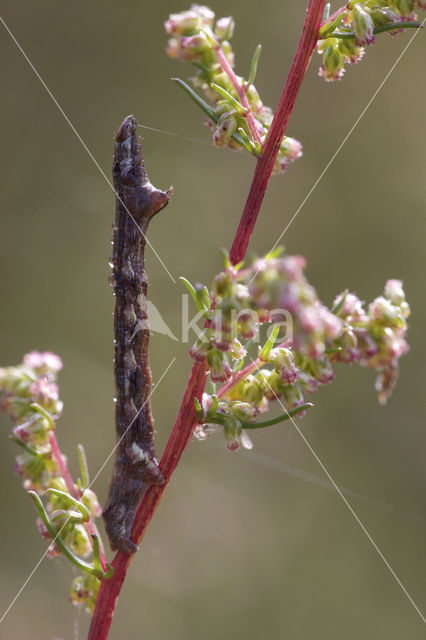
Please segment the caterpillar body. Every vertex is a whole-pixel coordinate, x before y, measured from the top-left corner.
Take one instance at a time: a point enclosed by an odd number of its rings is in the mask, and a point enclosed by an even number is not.
[[[164,192],[155,188],[149,181],[143,162],[140,137],[136,135],[137,122],[133,116],[127,116],[116,133],[113,167],[113,178],[116,197],[116,213],[113,228],[113,252],[111,258],[112,272],[110,278],[114,291],[115,301],[114,324],[115,352],[114,356],[115,396],[115,420],[117,441],[113,473],[106,505],[103,514],[106,529],[112,549],[134,554],[138,547],[131,538],[131,531],[136,511],[146,490],[153,484],[162,484],[164,480],[155,456],[153,422],[150,398],[152,382],[148,351],[150,334],[147,312],[147,282],[144,253],[148,226],[153,216],[166,206],[173,190]]]

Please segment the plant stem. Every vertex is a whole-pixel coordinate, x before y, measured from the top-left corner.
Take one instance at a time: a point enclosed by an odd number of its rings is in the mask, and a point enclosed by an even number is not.
[[[281,142],[316,43],[320,24],[326,0],[309,0],[306,18],[294,61],[256,168],[246,205],[234,241],[230,257],[234,265],[243,259],[255,223]],[[191,437],[197,422],[194,402],[194,398],[201,400],[206,381],[207,367],[205,363],[195,361],[178,415],[159,466],[165,479],[165,485],[153,486],[147,491],[137,512],[131,536],[139,543],[157,507],[175,469]],[[117,599],[133,556],[119,551],[113,560],[114,574],[110,579],[102,581],[96,603],[87,640],[106,640],[108,635]]]
[[[230,259],[233,264],[240,262],[244,257],[265,193],[278,152],[287,126],[317,41],[320,24],[324,10],[325,0],[310,0],[302,33],[294,60],[267,136],[257,163],[250,190],[242,216],[230,253]]]
[[[219,42],[218,41],[215,48],[218,60],[223,70],[228,76],[236,91],[240,102],[247,111],[246,117],[248,126],[254,141],[258,142],[261,146],[261,140],[251,108],[248,101],[245,88],[239,80],[227,59],[223,51]],[[216,39],[212,33],[212,37],[216,40]]]
[[[201,400],[206,380],[207,366],[202,362],[195,362],[192,369],[181,407],[160,463],[160,467],[166,483],[160,486],[152,486],[145,495],[136,515],[132,535],[139,543],[161,499],[173,472],[177,465],[191,437],[197,421],[194,402],[195,397]],[[89,632],[88,640],[103,640],[107,638],[116,602],[129,566],[134,556],[121,551],[118,551],[113,559],[114,574],[110,579],[102,581],[96,603]]]
[[[78,491],[77,487],[73,481],[68,469],[63,455],[59,447],[55,434],[52,430],[49,434],[49,441],[51,448],[52,454],[57,464],[61,475],[65,481],[66,486],[69,492],[72,496],[78,500],[81,498],[81,493]]]

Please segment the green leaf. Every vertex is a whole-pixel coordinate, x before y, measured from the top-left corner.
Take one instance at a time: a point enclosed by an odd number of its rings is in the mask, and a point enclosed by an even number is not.
[[[243,116],[246,116],[249,110],[245,107],[225,89],[214,83],[210,83],[210,87],[230,104],[230,106],[234,108],[236,112]]]
[[[217,122],[219,116],[217,115],[207,102],[202,99],[191,87],[182,80],[178,78],[172,78],[173,81],[187,93],[187,94],[208,117],[215,122]]]
[[[73,553],[61,539],[59,534],[52,525],[42,502],[37,493],[33,491],[29,491],[28,493],[33,500],[41,518],[52,540],[67,558],[74,564],[81,569],[99,578],[103,577],[103,571],[101,574],[90,564],[84,561]]]
[[[343,294],[340,300],[332,307],[331,312],[336,315],[338,315],[344,304],[347,296],[349,292],[347,288],[343,293]]]
[[[271,260],[279,257],[284,253],[285,249],[283,246],[278,246],[265,255],[265,260]]]
[[[208,413],[207,418],[213,417],[215,415],[219,402],[218,396],[215,394],[211,396],[213,401],[212,407],[210,409]]]
[[[198,398],[194,397],[194,402],[197,418],[199,422],[202,422],[204,418],[204,413]]]
[[[41,457],[43,454],[40,453],[36,450],[32,448],[17,437],[11,435],[10,434],[9,439],[15,443],[23,449],[28,453],[36,457]]]
[[[215,123],[217,123],[220,116],[211,108],[209,104],[205,101],[188,85],[182,80],[178,78],[171,78],[178,86],[182,88],[185,92],[206,115]],[[246,145],[246,144],[242,137],[236,132],[234,132],[231,137],[231,138],[241,146],[247,149],[251,154],[252,152],[250,147]]]
[[[204,286],[203,291],[203,301],[206,309],[209,310],[210,310],[211,304],[210,298],[209,291],[206,286]]]
[[[89,469],[87,463],[86,453],[82,444],[77,445],[78,460],[80,467],[81,481],[81,485],[85,490],[89,486],[90,482],[89,473]]]
[[[255,155],[259,154],[261,149],[260,145],[254,141],[250,139],[245,131],[242,127],[237,127],[237,131],[242,138],[245,142],[246,144],[246,148],[249,148],[250,152]]]
[[[90,517],[89,511],[85,505],[81,502],[72,496],[68,493],[54,488],[47,488],[46,492],[54,495],[61,498],[67,503],[77,510],[81,514],[83,523],[89,521]]]
[[[335,36],[334,31],[340,23],[344,17],[345,13],[343,12],[334,19],[333,21],[322,26],[319,31],[319,39],[324,39],[332,35]]]
[[[206,38],[213,48],[217,49],[220,45],[218,41],[212,33],[206,30],[202,29],[200,29],[200,33]]]
[[[42,407],[37,403],[33,403],[29,406],[33,409],[40,413],[44,417],[48,420],[50,429],[54,430],[54,423],[52,415],[48,412]]]
[[[93,545],[93,566],[95,570],[103,579],[108,579],[112,576],[114,572],[114,568],[111,564],[107,563],[107,568],[108,570],[104,573],[100,559],[100,549],[99,538],[97,534],[91,534],[92,541]]]
[[[259,359],[264,362],[268,362],[268,358],[277,338],[279,332],[280,326],[279,324],[275,324],[273,329],[267,341],[261,350],[259,354]]]
[[[260,43],[256,48],[256,49],[253,55],[250,68],[249,77],[247,81],[247,88],[249,88],[254,83],[257,72],[258,64],[260,56],[262,50],[262,46]]]
[[[232,266],[232,264],[230,260],[229,251],[225,248],[222,247],[220,250],[221,256],[222,254],[223,264],[223,268],[226,269],[227,269]]]
[[[179,277],[180,281],[185,285],[195,302],[197,302],[197,293],[195,289],[191,283],[184,277]]]

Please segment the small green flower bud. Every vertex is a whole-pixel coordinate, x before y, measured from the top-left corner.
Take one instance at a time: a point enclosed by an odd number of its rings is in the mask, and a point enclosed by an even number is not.
[[[211,378],[213,382],[225,382],[231,377],[232,373],[226,354],[216,349],[211,348],[208,353],[207,358],[208,366],[209,364]]]
[[[341,337],[339,343],[341,346],[341,350],[336,353],[335,359],[341,362],[352,363],[356,362],[360,357],[360,351],[358,347],[358,342],[356,334],[352,327],[348,326],[345,326]]]
[[[359,46],[351,40],[340,40],[339,44],[339,48],[341,52],[344,56],[345,60],[351,64],[354,64],[360,61],[363,57],[365,53],[365,48]]]
[[[210,329],[204,329],[200,334],[197,339],[193,346],[191,347],[189,352],[192,358],[198,361],[202,361],[206,359],[208,353],[211,348],[211,343],[214,337],[214,332]]]
[[[353,27],[357,46],[363,46],[373,44],[375,39],[373,31],[374,27],[373,21],[370,15],[360,4],[356,4],[353,9]]]
[[[102,508],[99,503],[95,492],[88,488],[85,489],[83,494],[81,500],[88,510],[91,517],[96,518],[100,517],[102,513]]]
[[[402,280],[391,279],[386,282],[384,293],[384,297],[389,300],[395,305],[401,305],[401,303],[405,301],[405,295],[402,284]]]
[[[400,20],[400,16],[394,11],[388,7],[379,7],[371,10],[370,14],[375,26],[380,26],[388,24],[393,22],[397,22]]]
[[[25,355],[23,359],[23,365],[34,370],[38,375],[57,374],[62,368],[62,362],[58,355],[51,352],[42,352],[32,351]]]
[[[375,390],[377,391],[379,403],[383,405],[386,404],[396,383],[398,376],[398,366],[390,366],[385,369],[379,373],[375,383]]]
[[[291,349],[285,348],[275,348],[271,350],[268,360],[270,362],[275,363],[276,369],[279,373],[281,380],[284,385],[292,384],[298,379],[298,372],[295,363],[294,357]]]
[[[242,422],[247,422],[254,421],[258,415],[258,411],[255,407],[248,403],[239,401],[234,401],[231,405],[231,409],[235,417]]]
[[[240,342],[236,339],[234,339],[230,345],[229,348],[229,353],[234,360],[239,360],[245,357],[247,352],[246,351],[246,350]]]
[[[94,608],[99,590],[100,582],[93,574],[87,573],[83,573],[82,575],[78,576],[73,580],[70,593],[70,598],[72,603],[77,606],[83,606],[88,613],[93,613]]]
[[[225,112],[219,119],[216,126],[216,129],[212,137],[212,143],[216,146],[220,147],[224,146],[229,145],[232,135],[236,130],[238,125],[237,120],[233,112]]]
[[[405,18],[411,17],[415,18],[412,15],[414,11],[415,4],[414,0],[392,0],[392,3],[397,11],[401,14],[401,16]]]
[[[224,17],[217,20],[214,31],[216,36],[220,39],[227,38],[225,39],[230,39],[234,33],[235,23],[232,17]]]
[[[283,392],[287,407],[288,410],[291,411],[297,408],[305,403],[302,391],[300,385],[289,385],[284,387]],[[301,411],[298,415],[298,417],[305,415],[306,411]]]
[[[254,406],[258,406],[262,403],[263,397],[263,386],[261,381],[256,377],[252,375],[248,375],[243,382],[244,384],[242,398],[247,402]]]
[[[225,438],[227,443],[227,449],[230,451],[235,451],[239,449],[239,436],[241,432],[241,425],[238,419],[233,416],[229,416],[224,427]]]
[[[342,79],[345,70],[344,66],[345,58],[339,47],[338,39],[327,39],[328,44],[323,51],[323,63],[320,68],[319,75],[329,82]]]
[[[282,395],[284,388],[279,372],[273,369],[269,374],[265,379],[264,396],[269,400],[275,400]]]
[[[88,533],[82,524],[72,523],[71,527],[66,527],[66,532],[64,536],[64,541],[70,549],[72,549],[76,555],[84,558],[90,555],[92,551],[92,544]]]
[[[23,479],[23,485],[26,490],[33,490],[39,493],[49,487],[53,476],[58,475],[58,469],[55,461],[51,458],[50,454],[43,454],[35,455],[26,452],[17,456],[15,461],[14,472]]]
[[[212,292],[214,296],[228,297],[232,295],[233,291],[235,275],[234,271],[232,269],[228,269],[224,271],[215,276],[213,283]]]

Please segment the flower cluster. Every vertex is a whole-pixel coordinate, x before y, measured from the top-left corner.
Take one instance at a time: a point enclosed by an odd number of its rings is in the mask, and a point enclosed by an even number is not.
[[[40,514],[37,525],[42,536],[51,542],[48,551],[48,556],[63,554],[86,572],[82,578],[87,588],[90,582],[92,597],[84,599],[84,605],[89,611],[93,608],[100,579],[107,570],[105,558],[99,547],[99,536],[93,520],[101,515],[101,508],[94,492],[88,488],[88,475],[83,448],[79,448],[82,478],[75,486],[68,471],[65,456],[60,452],[55,433],[55,423],[62,413],[62,403],[59,399],[56,378],[62,367],[61,359],[53,353],[30,352],[25,356],[21,365],[14,367],[0,368],[0,391],[2,399],[1,408],[10,415],[14,424],[11,439],[20,446],[21,452],[16,458],[14,471],[23,480],[23,485],[34,501]],[[74,598],[75,588],[73,584],[71,596],[74,603],[79,604],[83,599]],[[83,561],[93,553],[93,565]],[[46,498],[43,503],[40,496]]]
[[[339,295],[334,302],[337,311],[337,315],[344,320],[344,330],[340,338],[334,342],[333,347],[338,349],[329,356],[331,361],[350,362],[358,362],[362,365],[379,372],[375,385],[380,403],[385,404],[396,382],[398,371],[398,362],[400,357],[408,351],[409,347],[405,339],[407,327],[407,319],[410,313],[410,309],[405,297],[401,281],[392,279],[387,282],[383,295],[378,297],[365,309],[363,304],[355,294],[345,293]]]
[[[171,15],[165,24],[165,28],[170,37],[166,51],[169,57],[192,63],[196,70],[191,80],[195,87],[200,87],[209,102],[203,100],[187,85],[180,80],[179,83],[207,115],[206,124],[213,129],[212,143],[218,146],[228,146],[235,149],[245,148],[257,157],[260,152],[272,121],[272,110],[264,105],[254,85],[255,78],[261,47],[256,48],[248,81],[235,74],[234,67],[234,55],[229,41],[233,35],[235,24],[232,17],[222,17],[215,22],[215,14],[207,7],[194,4],[190,10]],[[283,173],[290,162],[302,156],[302,144],[289,136],[283,138],[273,173]]]
[[[330,383],[335,378],[334,363],[358,363],[378,372],[376,387],[380,403],[386,403],[397,377],[399,358],[409,349],[405,337],[409,312],[401,282],[397,280],[388,280],[383,295],[376,298],[367,308],[355,294],[346,291],[337,297],[331,310],[321,303],[315,290],[304,275],[305,261],[301,256],[281,256],[276,253],[254,261],[250,268],[226,264],[224,269],[214,280],[204,311],[206,326],[189,352],[194,359],[207,361],[212,383],[223,382],[223,386],[211,395],[205,394],[197,410],[199,425],[195,435],[203,440],[212,430],[223,427],[229,450],[237,449],[240,439],[244,446],[251,446],[245,430],[268,426],[295,415],[302,416],[310,405],[305,399],[322,385]],[[269,410],[270,401],[278,400],[285,413],[279,418],[264,422],[256,422],[259,415]],[[257,355],[250,356],[250,344],[259,341],[261,325],[273,325],[263,346],[259,346]],[[279,330],[285,327],[285,338],[277,345]]]
[[[320,38],[317,45],[317,52],[322,55],[323,62],[318,73],[328,82],[341,79],[345,71],[345,63],[354,64],[361,60],[365,52],[365,46],[373,44],[375,40],[375,35],[386,31],[392,35],[396,35],[408,27],[420,27],[418,23],[414,22],[417,18],[415,11],[416,7],[426,8],[425,0],[362,0],[358,2],[349,2],[332,16],[327,16],[320,30]]]

